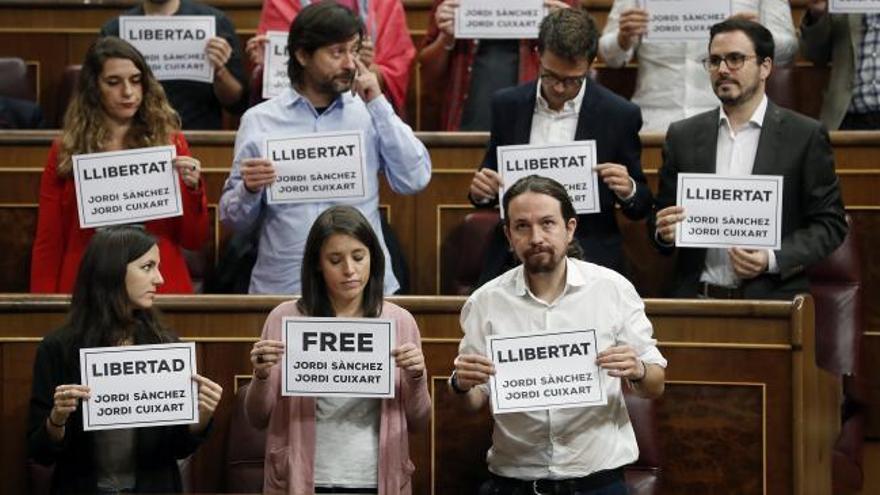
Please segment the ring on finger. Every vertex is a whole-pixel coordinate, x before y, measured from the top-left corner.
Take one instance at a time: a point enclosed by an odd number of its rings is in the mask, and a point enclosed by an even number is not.
[[[256,358],[256,362],[259,364],[261,364],[265,362],[264,358],[262,354],[258,354]]]

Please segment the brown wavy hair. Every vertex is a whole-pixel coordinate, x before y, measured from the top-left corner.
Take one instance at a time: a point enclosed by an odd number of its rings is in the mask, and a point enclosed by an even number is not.
[[[79,76],[77,89],[65,114],[57,169],[59,177],[71,176],[72,166],[71,155],[104,151],[105,142],[109,136],[105,111],[101,102],[99,79],[106,61],[112,58],[129,59],[141,73],[142,101],[132,120],[132,124],[124,140],[125,148],[137,148],[170,144],[173,133],[179,131],[181,126],[179,116],[169,104],[162,86],[156,79],[140,52],[129,43],[117,37],[104,37],[96,40],[87,51]]]

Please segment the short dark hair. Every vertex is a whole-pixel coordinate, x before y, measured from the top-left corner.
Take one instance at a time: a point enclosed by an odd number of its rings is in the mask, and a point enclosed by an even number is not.
[[[772,33],[764,26],[756,22],[737,18],[733,18],[714,24],[710,29],[710,34],[709,47],[717,34],[738,31],[743,32],[751,41],[754,47],[758,64],[762,63],[765,59],[773,60],[775,52],[775,45]]]
[[[591,62],[595,59],[598,51],[599,34],[594,20],[587,10],[581,7],[574,7],[566,9],[559,9],[552,12],[543,19],[540,25],[538,41],[538,51],[543,54],[546,49],[558,56],[571,61],[575,61],[584,58]]]
[[[361,242],[367,247],[370,257],[370,272],[368,281],[363,293],[362,308],[365,317],[376,317],[381,314],[383,301],[385,266],[385,258],[380,241],[367,220],[359,210],[350,206],[341,205],[328,208],[317,217],[310,230],[307,239],[301,269],[302,296],[296,304],[302,314],[309,316],[335,316],[335,312],[328,296],[326,283],[320,267],[320,251],[326,240],[335,234],[347,235]]]
[[[288,43],[288,49],[289,57],[287,69],[288,76],[292,84],[297,84],[302,82],[304,68],[296,58],[296,52],[301,49],[310,55],[320,48],[332,44],[344,42],[357,35],[362,39],[364,32],[364,26],[361,18],[348,8],[339,4],[332,0],[324,0],[307,6],[299,12],[289,30]]]
[[[139,309],[132,304],[126,286],[127,265],[145,254],[158,243],[154,236],[140,226],[118,226],[100,229],[93,235],[81,259],[73,289],[70,311],[67,324],[73,335],[73,345],[68,359],[73,363],[78,362],[78,348],[112,346],[127,338],[132,338],[135,343],[158,343],[171,341],[169,334],[160,323],[158,311],[153,308]]]

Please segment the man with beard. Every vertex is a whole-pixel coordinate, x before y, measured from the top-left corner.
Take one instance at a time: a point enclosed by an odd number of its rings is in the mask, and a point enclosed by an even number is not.
[[[492,121],[490,139],[481,165],[474,175],[469,188],[469,197],[476,206],[495,207],[501,184],[497,156],[498,146],[529,144],[533,146],[595,140],[600,212],[580,215],[575,238],[582,249],[586,260],[624,273],[622,241],[616,218],[617,209],[631,220],[642,220],[650,213],[652,198],[640,162],[641,145],[638,132],[642,124],[639,108],[588,78],[598,47],[598,30],[590,14],[582,7],[554,10],[541,21],[537,45],[540,69],[538,80],[496,92],[491,103]],[[488,247],[478,286],[499,275],[517,263],[510,253],[499,225]]]
[[[121,15],[130,16],[211,16],[215,18],[217,36],[209,39],[205,48],[206,59],[214,66],[214,79],[212,83],[183,80],[163,80],[161,83],[173,108],[179,113],[183,129],[206,129],[210,130],[222,128],[222,108],[234,114],[240,114],[245,110],[247,101],[246,84],[240,44],[233,23],[223,12],[213,7],[190,0],[146,0],[141,4],[126,11]],[[100,32],[101,36],[119,36],[119,18],[116,17],[105,23]]]
[[[703,60],[722,107],[672,124],[666,135],[655,214],[650,221],[652,237],[662,253],[674,253],[675,226],[685,219],[686,212],[676,204],[677,173],[714,173],[726,175],[783,175],[782,245],[780,250],[722,249],[680,249],[677,256],[675,277],[671,291],[674,297],[746,298],[753,299],[788,299],[809,289],[804,268],[830,254],[842,241],[847,231],[840,191],[827,131],[819,122],[777,106],[767,99],[764,86],[773,66],[774,43],[771,33],[759,24],[744,20],[727,20],[712,27],[710,33],[709,56]]]
[[[654,398],[663,394],[666,362],[657,348],[642,300],[628,280],[610,269],[565,256],[577,227],[577,216],[565,188],[553,179],[532,175],[518,181],[504,194],[505,234],[522,264],[485,284],[471,295],[462,309],[460,321],[464,334],[449,385],[475,411],[488,403],[488,379],[494,372],[493,361],[486,356],[486,337],[490,335],[533,335],[595,328],[598,353],[596,361],[610,379],[602,379],[607,398],[607,405],[498,414],[494,418],[493,444],[486,457],[492,477],[481,487],[480,494],[568,493],[575,494],[626,494],[622,467],[638,459],[638,448],[622,396],[623,379],[640,396]]]
[[[264,143],[267,137],[286,138],[310,134],[343,131],[362,131],[364,160],[366,164],[365,197],[343,200],[347,204],[357,208],[366,216],[383,245],[386,261],[385,294],[394,293],[400,285],[394,276],[380,225],[378,176],[381,171],[393,190],[401,194],[414,194],[426,186],[431,176],[431,164],[427,150],[406,124],[401,121],[381,91],[377,78],[359,59],[358,54],[365,29],[361,19],[349,9],[333,2],[312,3],[302,10],[291,25],[288,41],[290,56],[287,68],[292,86],[282,94],[248,110],[242,118],[236,139],[232,169],[223,189],[219,207],[221,220],[226,226],[240,232],[259,227],[259,248],[256,263],[252,272],[249,292],[257,294],[297,294],[301,292],[300,273],[307,233],[318,214],[340,201],[322,200],[307,203],[267,204],[266,188],[275,182],[276,174],[272,161],[265,156]]]

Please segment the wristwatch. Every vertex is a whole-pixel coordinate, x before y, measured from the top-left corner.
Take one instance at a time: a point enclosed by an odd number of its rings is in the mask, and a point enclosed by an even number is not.
[[[458,394],[466,394],[469,390],[462,389],[458,386],[457,379],[456,371],[453,371],[449,378],[448,382],[451,388]]]

